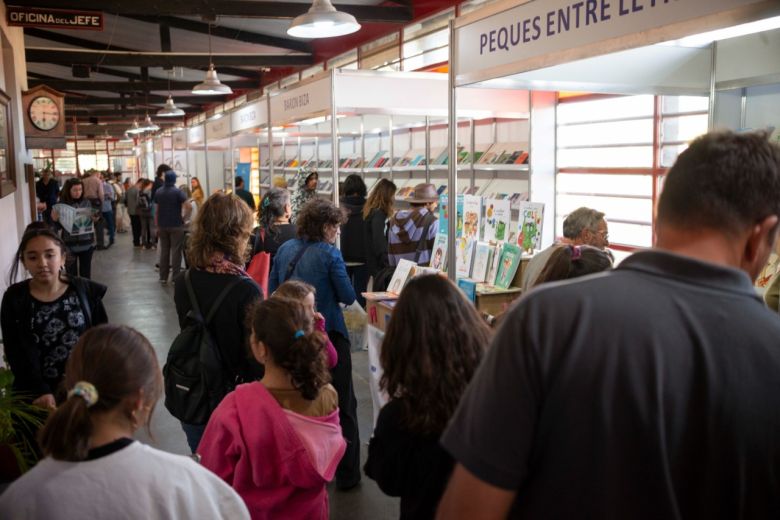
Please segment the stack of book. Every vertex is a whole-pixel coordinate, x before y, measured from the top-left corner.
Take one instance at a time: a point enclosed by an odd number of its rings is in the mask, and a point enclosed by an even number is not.
[[[488,165],[514,165],[527,164],[528,160],[528,152],[523,149],[527,148],[527,144],[516,142],[511,142],[507,143],[495,143],[477,159],[477,164]]]

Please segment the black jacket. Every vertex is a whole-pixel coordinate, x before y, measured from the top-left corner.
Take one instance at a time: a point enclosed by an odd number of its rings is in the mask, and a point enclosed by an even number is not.
[[[40,370],[40,353],[35,344],[31,328],[33,303],[29,288],[30,280],[25,280],[9,287],[4,294],[0,311],[0,325],[2,330],[5,353],[14,377],[13,390],[20,392],[36,397],[56,391],[45,382]],[[86,328],[109,322],[102,300],[107,290],[106,286],[85,278],[70,277],[68,283],[77,293],[86,322]]]
[[[388,217],[385,212],[380,209],[374,209],[363,223],[364,227],[366,250],[366,262],[370,276],[374,276],[380,270],[389,265],[388,258],[387,224],[386,222]]]
[[[341,199],[341,204],[347,211],[348,217],[347,221],[341,228],[341,251],[345,262],[366,262],[366,248],[362,213],[366,200],[363,196],[348,196]]]

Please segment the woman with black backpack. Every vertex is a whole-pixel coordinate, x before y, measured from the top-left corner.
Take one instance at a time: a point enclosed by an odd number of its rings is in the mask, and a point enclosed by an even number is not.
[[[259,287],[247,274],[244,268],[253,220],[252,212],[243,201],[234,195],[218,193],[208,198],[197,213],[189,240],[187,257],[190,263],[190,269],[175,279],[174,299],[182,334],[198,316],[202,320],[212,314],[206,328],[215,348],[213,358],[221,371],[210,376],[226,384],[219,389],[220,395],[208,395],[208,402],[187,402],[197,398],[197,392],[189,392],[189,384],[175,380],[175,375],[187,377],[175,369],[176,361],[173,345],[165,368],[166,406],[181,422],[191,450],[195,452],[205,429],[210,413],[223,397],[239,383],[254,381],[263,376],[262,366],[247,357],[246,308],[264,296]],[[205,415],[198,413],[191,414],[186,411],[202,410],[204,406],[208,409]]]

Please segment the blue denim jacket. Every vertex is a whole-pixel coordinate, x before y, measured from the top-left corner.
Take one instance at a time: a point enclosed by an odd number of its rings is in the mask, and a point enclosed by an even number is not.
[[[298,279],[313,285],[316,290],[316,308],[324,316],[327,330],[338,332],[348,339],[348,334],[339,303],[352,304],[356,298],[354,291],[346,272],[346,268],[340,250],[325,242],[313,242],[301,257],[290,279]],[[268,284],[269,293],[273,293],[284,281],[288,265],[293,260],[304,243],[300,238],[286,241],[279,249],[274,258]]]

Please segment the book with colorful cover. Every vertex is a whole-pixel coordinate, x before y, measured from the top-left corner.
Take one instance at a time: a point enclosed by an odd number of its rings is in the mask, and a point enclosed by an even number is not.
[[[502,254],[503,248],[504,243],[499,242],[497,245],[492,247],[493,248],[490,265],[486,279],[486,283],[493,285],[495,284],[499,267]]]
[[[523,202],[520,204],[518,225],[517,232],[517,245],[521,247],[523,251],[530,252],[541,249],[543,223],[544,203]]]
[[[469,278],[471,274],[476,240],[472,238],[465,237],[461,237],[456,239],[456,276],[459,278]]]
[[[396,267],[396,268],[387,289],[388,292],[396,294],[400,294],[405,285],[411,278],[413,276],[416,263],[405,259],[401,259]]]
[[[471,279],[481,283],[486,281],[491,262],[492,246],[486,242],[477,242],[475,248],[474,259],[471,274]]]
[[[511,223],[511,204],[509,200],[495,198],[497,199],[489,199],[485,201],[485,214],[484,241],[507,241]]]
[[[505,289],[509,287],[517,271],[522,256],[522,252],[521,248],[515,245],[507,243],[503,246],[495,282],[495,286]]]
[[[438,271],[446,271],[447,249],[447,233],[440,231],[436,237],[432,251],[430,266]]]
[[[472,302],[476,302],[476,294],[477,282],[473,280],[464,278],[461,278],[457,280],[458,287],[462,290],[468,300]]]
[[[480,236],[482,205],[482,198],[474,195],[463,195],[463,237],[479,240]]]

